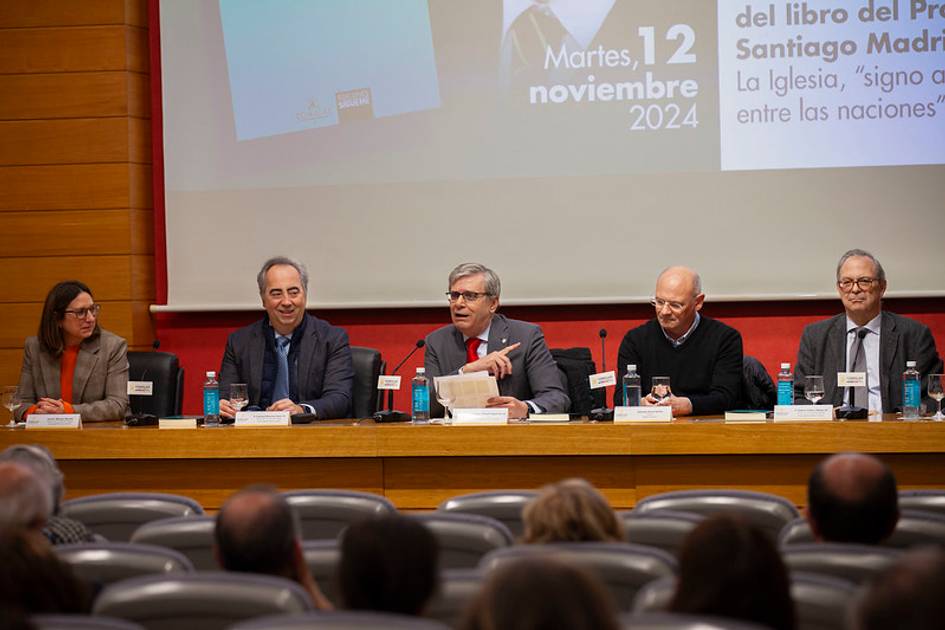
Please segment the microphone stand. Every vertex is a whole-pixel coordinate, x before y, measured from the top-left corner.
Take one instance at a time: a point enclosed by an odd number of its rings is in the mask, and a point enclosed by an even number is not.
[[[868,409],[862,407],[856,406],[855,393],[856,388],[849,386],[845,386],[849,403],[838,408],[835,412],[837,419],[848,420],[866,420],[868,417]],[[859,341],[861,345],[861,351],[865,352],[865,348],[862,348],[862,339],[869,333],[863,329],[858,332]],[[868,403],[868,386],[866,387],[867,397],[867,405]]]
[[[376,412],[373,416],[374,421],[379,423],[400,422],[406,422],[411,420],[411,414],[393,409],[393,390],[388,390],[388,409]],[[407,360],[419,349],[425,346],[425,340],[419,338],[416,342],[414,347],[397,365],[390,374],[394,376]]]
[[[614,409],[607,407],[607,391],[604,387],[604,406],[593,409],[589,412],[589,419],[593,421],[613,421],[614,417]],[[601,372],[606,372],[605,340],[607,336],[607,330],[603,328],[599,330],[599,335],[601,343]]]

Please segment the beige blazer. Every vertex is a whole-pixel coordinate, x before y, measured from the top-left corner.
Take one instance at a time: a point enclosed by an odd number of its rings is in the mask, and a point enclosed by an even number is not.
[[[128,409],[127,383],[128,379],[127,342],[119,336],[100,329],[99,333],[85,340],[80,346],[75,369],[73,385],[73,407],[84,421],[109,420],[122,420]],[[45,397],[57,399],[61,397],[60,378],[60,358],[54,358],[42,350],[37,337],[30,337],[26,341],[19,385],[19,393],[23,404],[15,410],[16,420],[21,420],[27,409],[39,399]]]

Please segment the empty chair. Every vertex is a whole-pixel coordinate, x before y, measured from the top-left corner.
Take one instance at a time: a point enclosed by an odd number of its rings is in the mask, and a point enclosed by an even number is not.
[[[300,519],[303,539],[307,540],[336,538],[345,527],[351,523],[365,519],[396,512],[394,505],[383,496],[364,492],[337,490],[301,490],[282,493]]]
[[[474,514],[491,517],[503,523],[517,540],[523,534],[522,510],[527,503],[538,495],[537,491],[521,490],[504,490],[467,494],[450,498],[440,504],[437,509],[444,512],[454,512]]]
[[[142,625],[125,620],[109,617],[86,615],[39,615],[30,617],[30,620],[37,630],[144,630]]]
[[[100,585],[105,585],[130,578],[144,575],[192,572],[194,568],[190,561],[182,554],[172,549],[151,545],[131,543],[84,543],[56,546],[54,550],[58,557],[71,566],[76,575],[87,582]]]
[[[466,610],[482,588],[483,580],[483,573],[477,569],[448,569],[441,572],[440,587],[428,604],[424,612],[425,617],[439,621],[453,628],[458,627]]]
[[[792,573],[797,572],[812,573],[842,578],[860,584],[877,575],[895,562],[902,552],[899,550],[885,547],[835,543],[816,543],[812,544],[796,544],[783,547],[781,551],[785,564]]]
[[[708,515],[724,512],[737,514],[750,523],[759,527],[771,536],[771,540],[776,541],[783,526],[800,515],[792,502],[780,496],[767,493],[739,490],[709,489],[667,492],[647,497],[636,505],[633,512],[639,514],[662,510],[682,511]]]
[[[129,395],[129,404],[131,412],[135,414],[147,414],[162,417],[181,414],[183,390],[183,370],[179,364],[178,357],[173,353],[154,351],[128,351],[127,356],[129,366],[128,381],[146,381],[152,383],[152,394],[147,396],[137,395]]]
[[[945,514],[945,490],[940,490],[932,489],[930,490],[900,490],[898,494],[898,504],[900,510],[919,510],[929,512],[934,512]]]
[[[479,567],[488,573],[518,559],[540,554],[547,554],[566,563],[582,567],[596,574],[611,591],[617,608],[624,611],[631,610],[634,596],[643,585],[655,579],[675,575],[677,568],[676,560],[673,556],[659,549],[626,543],[560,543],[537,545],[520,545],[497,550],[485,555]]]
[[[701,514],[668,510],[661,510],[650,512],[620,511],[618,515],[625,527],[628,542],[660,548],[672,554],[677,556],[685,537],[706,517]]]
[[[842,630],[846,628],[847,607],[854,598],[858,589],[857,585],[848,580],[830,576],[796,572],[791,574],[791,594],[795,607],[797,630]]]
[[[475,568],[483,556],[493,550],[513,544],[512,534],[505,525],[493,518],[471,514],[434,512],[426,514],[417,514],[412,516],[431,530],[436,538],[439,546],[439,565],[441,569],[468,568]]]
[[[165,518],[204,515],[202,507],[195,500],[179,495],[156,493],[125,493],[121,492],[93,495],[65,501],[62,505],[62,515],[79,521],[92,531],[111,541],[120,542],[128,542],[133,532],[144,523]]]
[[[320,540],[303,541],[302,549],[305,562],[313,578],[325,596],[336,606],[340,604],[338,598],[337,571],[341,553],[337,539],[324,539]]]
[[[397,614],[354,611],[335,611],[292,615],[270,616],[244,622],[231,626],[229,630],[303,630],[307,629],[330,630],[382,630],[386,629],[421,630],[447,630],[448,626],[433,620]]]
[[[377,387],[378,377],[384,370],[384,363],[378,350],[371,348],[355,346],[350,346],[354,375],[352,391],[352,417],[357,418],[369,418],[380,408],[379,391]]]
[[[204,572],[200,573],[140,577],[118,582],[107,587],[97,598],[93,607],[93,614],[112,616],[137,622],[150,630],[180,630],[186,628],[199,628],[203,630],[219,630],[243,620],[266,615],[302,613],[312,609],[312,604],[306,592],[296,583],[280,577],[241,573]]]
[[[912,510],[903,510],[891,536],[881,544],[882,546],[903,549],[911,547],[932,544],[945,546],[945,514]],[[778,540],[782,546],[816,542],[806,518],[798,518],[785,525]]]
[[[175,550],[186,556],[197,570],[217,570],[219,566],[214,555],[214,536],[215,518],[208,516],[195,516],[164,519],[143,524],[131,535],[131,542],[157,545]]]
[[[663,612],[655,613],[629,614],[621,616],[621,626],[630,630],[747,630],[765,630],[767,626],[762,626],[746,622],[726,618]]]

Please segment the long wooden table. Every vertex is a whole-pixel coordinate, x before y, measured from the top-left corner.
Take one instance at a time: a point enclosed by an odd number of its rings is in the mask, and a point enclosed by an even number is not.
[[[230,493],[250,483],[272,483],[281,489],[342,488],[385,494],[401,509],[430,509],[452,495],[499,488],[533,488],[569,476],[582,476],[600,488],[616,508],[628,508],[647,495],[669,490],[706,487],[754,489],[780,494],[803,506],[809,471],[823,455],[841,451],[874,452],[891,465],[902,488],[945,487],[945,423],[895,421],[891,418],[881,422],[726,424],[718,419],[686,419],[667,424],[626,424],[574,422],[565,425],[519,424],[500,426],[375,425],[371,420],[335,422],[285,428],[220,428],[188,430],[125,427],[120,423],[88,424],[79,431],[0,429],[0,449],[15,443],[42,443],[52,450],[66,475],[67,497],[122,490],[174,492],[193,497],[212,512]]]

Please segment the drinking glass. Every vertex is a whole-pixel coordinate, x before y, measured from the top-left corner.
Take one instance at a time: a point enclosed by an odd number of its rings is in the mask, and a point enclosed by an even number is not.
[[[670,377],[666,376],[654,376],[651,380],[651,397],[658,402],[668,398],[672,395],[670,387]]]
[[[941,374],[929,374],[928,379],[928,395],[937,401],[937,413],[930,419],[938,421],[945,419],[945,415],[942,414],[942,401],[945,396],[945,375]]]
[[[815,404],[823,398],[824,394],[824,387],[823,376],[819,375],[810,375],[806,377],[804,389],[805,398],[813,404]]]
[[[244,383],[235,383],[230,385],[230,391],[229,400],[235,411],[238,412],[247,405],[248,401],[247,392],[247,385]]]
[[[436,396],[437,400],[443,408],[443,424],[450,424],[451,407],[454,402],[453,398],[448,396],[444,390],[438,386],[437,379],[434,379],[434,388],[436,391]]]
[[[21,403],[21,402],[17,386],[4,386],[0,392],[0,398],[2,398],[2,404],[10,412],[10,418],[7,427],[12,428],[16,426],[13,412]]]

